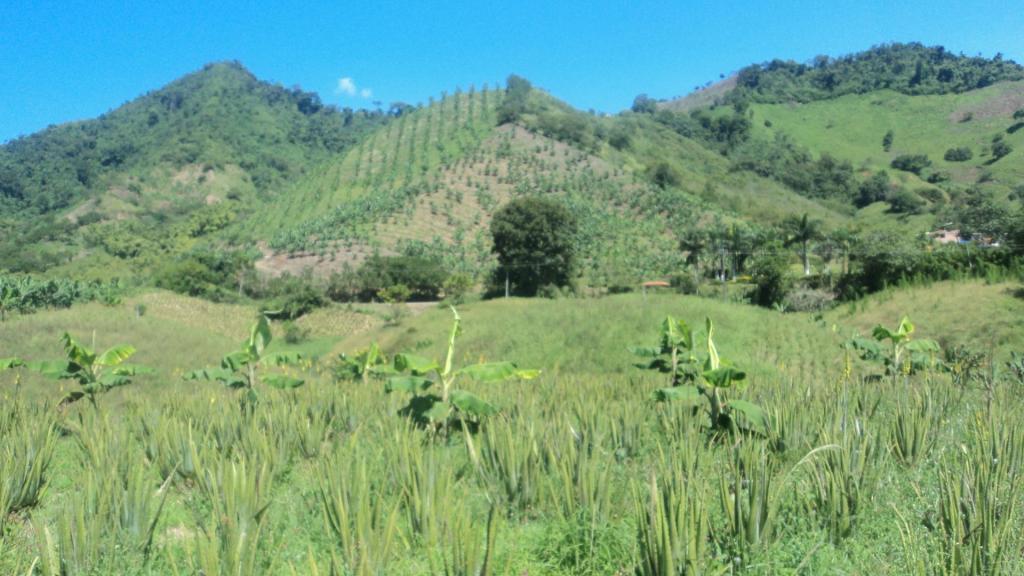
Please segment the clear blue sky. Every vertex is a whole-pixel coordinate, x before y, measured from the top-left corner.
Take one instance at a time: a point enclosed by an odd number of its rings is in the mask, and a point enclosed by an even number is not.
[[[318,92],[326,103],[370,108],[373,100],[418,103],[445,90],[501,81],[510,73],[517,73],[581,109],[616,112],[627,107],[638,92],[661,98],[685,94],[698,85],[748,64],[778,57],[805,61],[818,54],[841,55],[890,41],[917,41],[959,52],[1024,60],[1024,9],[1007,1],[975,2],[961,0],[899,1],[701,2],[522,0],[501,4],[489,2],[305,2],[267,8],[252,2],[95,2],[0,1],[0,142],[62,122],[93,117],[212,61],[237,59],[263,79]]]

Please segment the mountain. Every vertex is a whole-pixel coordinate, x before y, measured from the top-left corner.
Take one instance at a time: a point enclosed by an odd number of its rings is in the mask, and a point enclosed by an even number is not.
[[[142,96],[94,120],[63,124],[0,146],[0,231],[12,242],[0,247],[0,260],[9,268],[53,265],[70,251],[40,251],[39,258],[18,257],[19,245],[43,242],[56,246],[74,243],[79,228],[106,222],[147,221],[158,226],[228,196],[261,196],[306,172],[318,162],[351,146],[364,132],[385,121],[380,115],[325,107],[316,94],[261,82],[237,62],[211,64],[162,88]]]
[[[484,87],[445,93],[421,106],[394,105],[388,112],[340,110],[323,104],[315,94],[261,82],[238,63],[215,63],[93,120],[57,126],[0,146],[0,268],[77,276],[135,276],[145,283],[164,263],[203,251],[245,253],[264,274],[299,273],[307,269],[324,276],[357,265],[372,254],[421,255],[481,278],[493,264],[487,228],[491,214],[505,201],[523,194],[552,194],[579,215],[578,253],[582,256],[584,283],[607,286],[641,276],[665,274],[681,268],[680,237],[700,228],[752,248],[788,218],[806,214],[829,229],[898,229],[914,235],[964,212],[963,207],[981,197],[1006,206],[1017,195],[1024,172],[1020,110],[1024,108],[1024,69],[1009,60],[963,57],[941,49],[909,44],[884,46],[837,59],[820,57],[807,64],[777,61],[755,65],[683,99],[657,103],[638,98],[633,110],[609,117],[581,112],[513,75],[504,88]]]

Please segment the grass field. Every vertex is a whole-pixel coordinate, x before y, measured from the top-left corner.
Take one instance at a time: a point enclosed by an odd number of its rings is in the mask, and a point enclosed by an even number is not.
[[[477,301],[463,305],[453,365],[508,360],[543,371],[536,380],[487,383],[458,379],[455,388],[471,391],[501,409],[462,432],[460,426],[422,429],[397,416],[408,395],[383,393],[383,381],[335,381],[326,362],[377,341],[385,351],[443,357],[452,313],[434,306],[387,327],[374,308],[329,307],[301,320],[312,339],[293,348],[323,354],[320,364],[287,369],[308,381],[293,392],[260,387],[260,403],[249,412],[240,408],[238,392],[211,382],[182,381],[181,371],[214,363],[245,338],[255,310],[244,306],[215,305],[162,292],[143,293],[118,306],[86,305],[13,318],[0,325],[0,357],[56,358],[64,329],[99,347],[128,342],[139,348],[136,360],[158,371],[98,399],[96,410],[83,401],[56,411],[61,385],[20,372],[0,372],[0,473],[1,574],[478,574],[486,563],[488,574],[669,574],[666,558],[699,574],[934,574],[944,565],[953,574],[1021,573],[1024,519],[1018,504],[1024,496],[1024,436],[1017,424],[1024,415],[1020,384],[1007,378],[991,385],[930,370],[885,375],[878,364],[848,361],[840,345],[849,334],[911,315],[920,336],[992,350],[1002,362],[1009,351],[1024,349],[1019,285],[970,282],[895,289],[822,315],[786,314],[708,298],[662,294],[631,294],[594,299]],[[747,400],[766,410],[761,433],[710,429],[704,410],[652,401],[652,391],[667,385],[667,377],[638,369],[628,346],[656,344],[660,320],[670,313],[695,326],[698,356],[705,356],[703,319],[714,319],[717,351],[749,373],[745,387],[721,391],[726,401]],[[272,349],[283,350],[278,325]]]
[[[1024,178],[1024,163],[1019,161],[1018,151],[996,162],[981,153],[995,135],[1002,135],[1017,151],[1024,145],[1024,133],[1018,130],[1007,131],[1017,123],[1011,116],[1017,109],[1024,108],[1024,82],[1007,82],[957,95],[925,96],[910,96],[884,91],[863,95],[852,95],[805,104],[754,105],[754,130],[768,133],[780,129],[817,154],[829,153],[836,157],[849,160],[857,167],[867,170],[888,169],[892,159],[901,154],[926,154],[933,163],[933,169],[947,171],[955,181],[965,184],[975,184],[985,171],[993,176],[991,184],[1007,192]],[[973,151],[973,158],[965,162],[949,162],[943,159],[947,149],[966,146]],[[904,174],[907,187],[914,188],[929,186],[914,175]],[[883,150],[882,138],[890,129],[894,136],[890,151]]]

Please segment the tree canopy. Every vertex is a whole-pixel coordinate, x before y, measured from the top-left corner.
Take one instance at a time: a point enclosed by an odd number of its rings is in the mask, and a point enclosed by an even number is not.
[[[535,296],[539,288],[551,285],[560,287],[569,285],[575,268],[574,236],[577,231],[577,220],[565,206],[553,200],[541,197],[523,197],[511,201],[495,213],[490,226],[494,249],[499,261],[498,280],[508,279],[516,294]]]

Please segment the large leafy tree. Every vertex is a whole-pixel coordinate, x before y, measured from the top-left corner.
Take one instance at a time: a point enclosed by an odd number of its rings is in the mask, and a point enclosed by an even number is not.
[[[499,264],[498,277],[501,281],[507,279],[516,293],[530,296],[535,295],[540,287],[548,285],[565,286],[569,284],[575,267],[574,237],[577,231],[577,220],[567,208],[554,200],[538,197],[525,197],[513,200],[499,210],[493,217],[490,228],[493,240],[493,250],[498,256]]]

